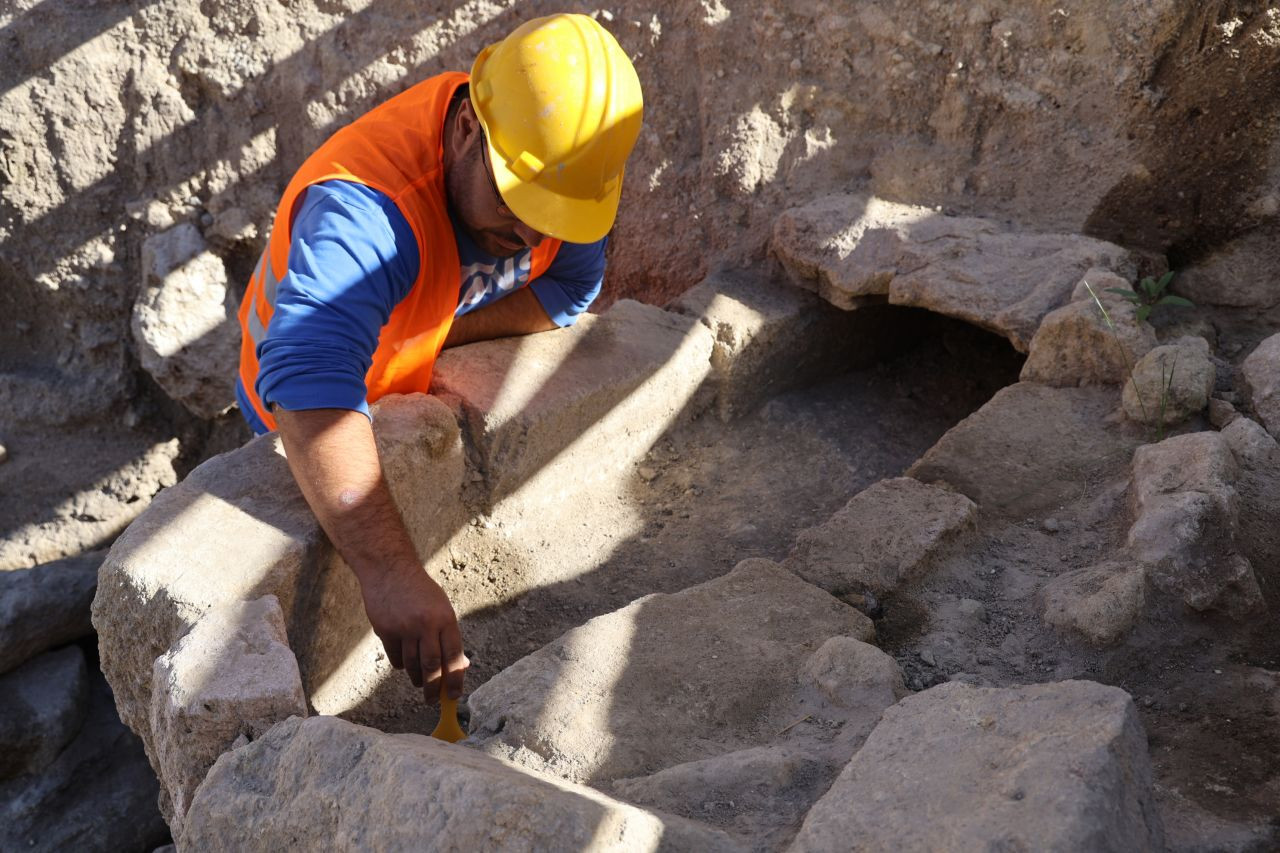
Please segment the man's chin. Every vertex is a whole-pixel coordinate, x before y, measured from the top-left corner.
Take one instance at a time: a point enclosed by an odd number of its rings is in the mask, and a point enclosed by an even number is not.
[[[525,247],[520,244],[508,243],[497,238],[493,237],[489,237],[482,243],[482,247],[488,253],[497,257],[508,258],[516,255]]]

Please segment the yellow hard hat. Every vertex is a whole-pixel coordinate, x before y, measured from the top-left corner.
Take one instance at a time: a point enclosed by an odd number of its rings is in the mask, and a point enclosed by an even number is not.
[[[523,223],[548,236],[578,243],[596,242],[608,232],[616,217],[625,163],[640,131],[643,104],[639,81],[632,64],[613,36],[591,17],[578,14],[558,14],[526,22],[501,41],[480,51],[471,70],[470,97],[486,135],[496,183],[505,203]]]

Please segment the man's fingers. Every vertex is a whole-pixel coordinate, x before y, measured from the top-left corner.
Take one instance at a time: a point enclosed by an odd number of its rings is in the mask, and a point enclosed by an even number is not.
[[[419,645],[417,637],[409,637],[404,640],[402,645],[403,661],[405,668],[415,687],[422,687],[423,683],[419,652]]]
[[[390,640],[384,639],[380,637],[389,661],[395,670],[403,668],[403,660],[401,652],[401,642],[398,638]]]
[[[421,641],[420,646],[422,654],[422,684],[424,695],[428,702],[433,703],[439,699],[440,681],[442,674],[439,641],[437,636],[424,636]]]
[[[458,699],[462,694],[466,669],[470,663],[464,652],[461,634],[455,621],[441,631],[440,640],[444,663],[445,673],[444,677],[447,694],[451,699]]]

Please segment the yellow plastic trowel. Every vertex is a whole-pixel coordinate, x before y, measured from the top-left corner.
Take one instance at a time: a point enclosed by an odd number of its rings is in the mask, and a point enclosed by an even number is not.
[[[442,678],[441,683],[439,722],[430,736],[454,744],[467,736],[459,724],[457,716],[457,700],[449,698]]]

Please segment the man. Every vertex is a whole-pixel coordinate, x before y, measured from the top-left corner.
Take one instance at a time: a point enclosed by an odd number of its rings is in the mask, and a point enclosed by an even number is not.
[[[444,687],[451,699],[461,695],[467,665],[455,612],[442,588],[425,572],[384,481],[370,426],[367,404],[388,393],[427,392],[435,358],[446,345],[566,327],[596,298],[603,273],[605,237],[615,218],[625,163],[640,129],[642,102],[637,74],[613,37],[588,16],[557,15],[528,22],[478,55],[470,74],[446,73],[420,83],[337,132],[301,166],[281,198],[270,239],[241,304],[242,348],[238,394],[241,410],[257,433],[279,429],[294,477],[322,526],[359,580],[368,619],[395,667],[405,669],[431,702]]]

